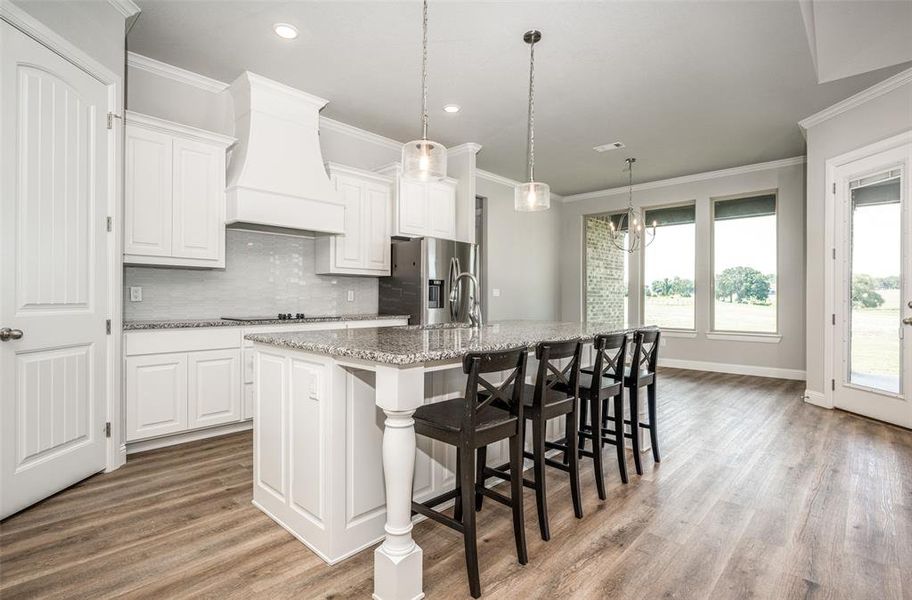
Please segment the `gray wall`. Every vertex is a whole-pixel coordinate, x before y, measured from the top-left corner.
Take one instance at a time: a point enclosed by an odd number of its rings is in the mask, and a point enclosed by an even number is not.
[[[242,231],[229,229],[227,233],[226,269],[206,270],[144,267],[126,267],[124,297],[125,319],[205,319],[223,316],[269,316],[282,312],[303,313],[314,316],[377,313],[377,278],[314,275],[314,240],[302,237]],[[143,302],[130,302],[128,286],[142,286]],[[347,301],[348,290],[354,291],[354,302]]]
[[[661,352],[663,358],[713,363],[732,364],[771,369],[805,370],[804,224],[805,168],[800,164],[795,165],[639,191],[634,194],[634,204],[641,206],[660,206],[690,201],[696,201],[696,236],[697,242],[696,297],[696,338],[668,338]],[[778,189],[778,268],[779,280],[778,295],[779,329],[782,337],[779,343],[710,340],[705,336],[710,327],[711,273],[710,253],[711,244],[710,199],[771,189]],[[583,255],[583,216],[616,210],[626,205],[626,193],[616,194],[567,203],[561,208],[562,220],[560,233],[561,315],[564,320],[578,320],[582,317]],[[630,259],[630,323],[640,323],[641,257],[637,252]]]
[[[504,184],[476,177],[476,194],[487,198],[485,239],[486,285],[485,294],[488,320],[525,319],[540,319],[551,320],[559,318],[559,294],[560,280],[558,270],[559,236],[561,204],[553,195],[550,211],[519,213],[514,210],[513,188]],[[500,297],[492,297],[493,288],[500,288]]]
[[[824,346],[825,327],[830,326],[825,311],[824,268],[827,257],[825,242],[825,223],[826,203],[833,197],[826,193],[825,163],[829,159],[908,130],[912,129],[912,83],[901,87],[811,127],[807,132],[808,163],[807,168],[807,278],[807,331],[807,389],[823,394],[825,388],[824,363],[827,358]]]

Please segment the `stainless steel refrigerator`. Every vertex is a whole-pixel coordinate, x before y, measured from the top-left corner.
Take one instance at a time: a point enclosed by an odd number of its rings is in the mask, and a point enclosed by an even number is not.
[[[470,278],[463,278],[456,287],[456,277],[463,272],[470,272],[480,282],[480,261],[477,245],[433,238],[419,238],[410,240],[393,240],[391,256],[392,262],[391,275],[379,279],[379,314],[384,315],[410,314],[410,325],[424,325],[454,322],[468,322],[473,299],[477,295],[481,301],[481,290],[476,290]]]

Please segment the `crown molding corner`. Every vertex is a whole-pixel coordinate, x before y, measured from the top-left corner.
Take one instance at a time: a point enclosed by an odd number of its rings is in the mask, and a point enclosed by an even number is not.
[[[482,148],[482,145],[473,142],[469,142],[463,144],[451,147],[447,151],[449,155],[457,155],[462,153],[469,152],[477,154]]]
[[[108,3],[121,13],[126,20],[141,12],[141,8],[131,0],[108,0]]]
[[[799,127],[805,132],[810,128],[815,126],[887,93],[912,82],[912,68],[909,68],[847,98],[798,122]]]

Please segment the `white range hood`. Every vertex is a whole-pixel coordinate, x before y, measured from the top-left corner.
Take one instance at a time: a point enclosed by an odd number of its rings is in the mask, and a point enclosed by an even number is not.
[[[236,145],[229,160],[228,175],[226,224],[257,229],[297,230],[302,232],[343,233],[344,208],[326,173],[319,140],[319,111],[327,104],[326,100],[249,72],[244,72],[228,87],[234,103]]]

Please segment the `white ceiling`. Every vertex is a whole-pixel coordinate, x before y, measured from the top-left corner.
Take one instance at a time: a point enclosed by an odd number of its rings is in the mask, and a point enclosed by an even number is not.
[[[818,85],[798,2],[466,2],[430,0],[430,137],[451,146],[469,141],[483,144],[478,166],[508,177],[524,179],[528,47],[520,38],[528,28],[542,29],[544,39],[536,48],[536,177],[564,195],[621,185],[627,181],[622,169],[624,156],[637,156],[636,181],[647,181],[801,155],[805,144],[796,122],[901,70],[901,66]],[[420,2],[315,2],[139,0],[143,11],[128,37],[129,50],[226,82],[246,69],[329,99],[326,116],[399,140],[413,139],[419,134]],[[295,24],[302,34],[291,42],[273,35],[272,24],[281,21]],[[592,146],[622,140],[628,148],[599,155]],[[453,116],[441,111],[445,103],[459,103],[463,111]]]

